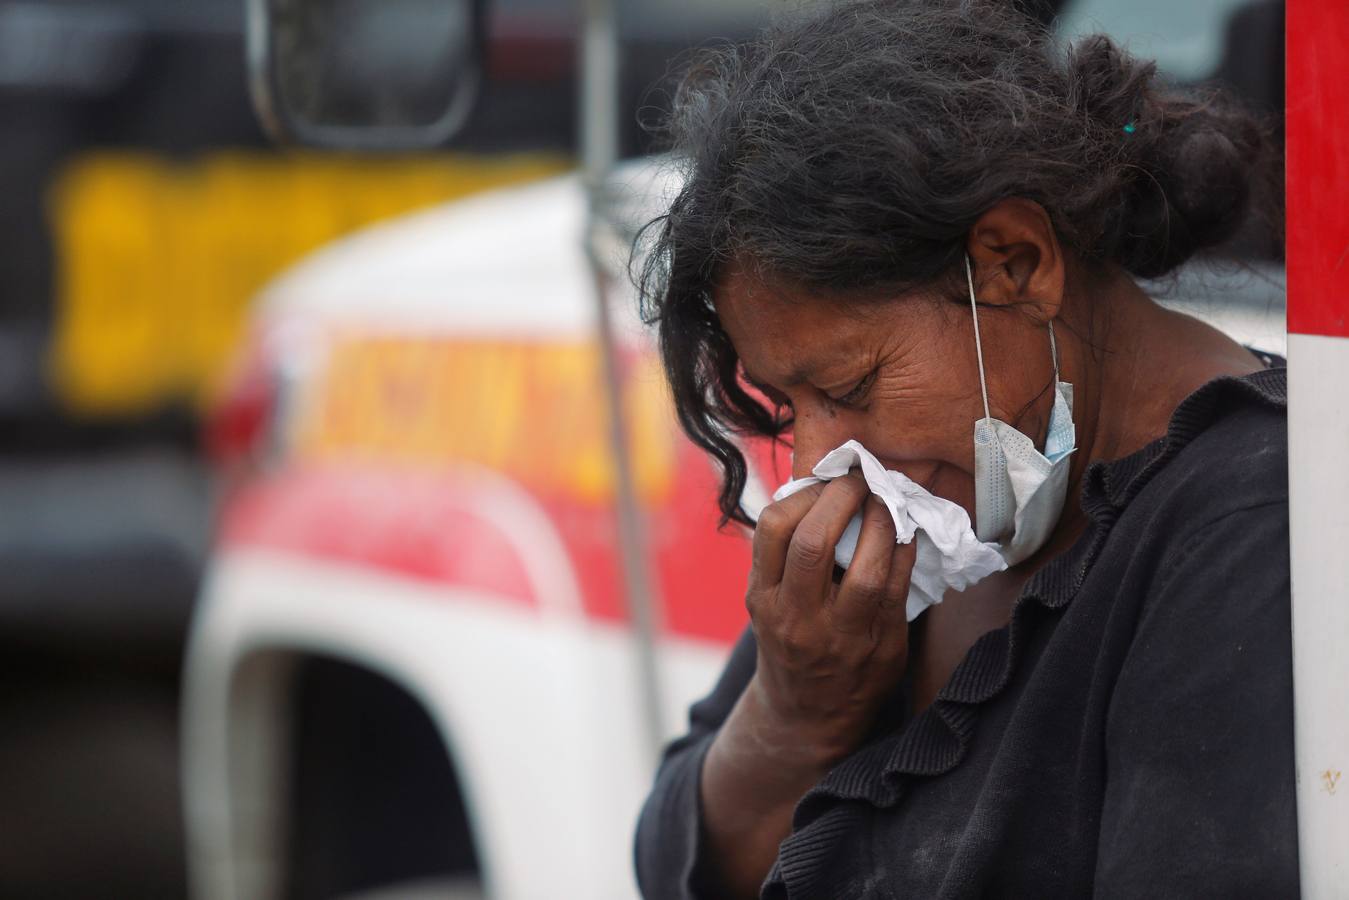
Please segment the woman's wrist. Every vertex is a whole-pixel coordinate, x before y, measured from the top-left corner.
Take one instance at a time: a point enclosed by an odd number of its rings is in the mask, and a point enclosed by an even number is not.
[[[847,753],[837,735],[831,733],[826,725],[799,721],[782,716],[769,701],[757,677],[751,680],[721,730],[713,749],[728,766],[756,780],[769,780],[793,787],[804,782],[811,786]]]
[[[792,813],[798,801],[828,770],[831,764],[810,741],[804,740],[766,707],[752,681],[718,732],[704,760],[700,784],[703,834],[709,854],[703,863],[720,884],[721,897],[754,897],[775,856],[779,845],[790,833]]]
[[[874,717],[874,710],[868,708],[851,708],[847,700],[838,700],[833,714],[828,716],[798,714],[791,710],[783,712],[774,702],[756,674],[740,699],[744,706],[742,713],[751,724],[750,735],[758,740],[762,755],[782,755],[784,763],[823,774],[854,751],[862,743]]]

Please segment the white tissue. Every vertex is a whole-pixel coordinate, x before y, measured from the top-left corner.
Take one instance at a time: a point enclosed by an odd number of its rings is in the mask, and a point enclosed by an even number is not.
[[[940,602],[947,588],[962,590],[1007,566],[996,545],[978,541],[966,512],[961,506],[934,495],[899,472],[884,469],[880,462],[856,440],[851,440],[826,455],[813,469],[813,476],[786,482],[772,495],[778,501],[812,484],[840,477],[858,466],[872,492],[883,501],[894,519],[897,543],[908,543],[917,537],[917,550],[906,607],[906,619],[911,622],[929,606]],[[835,561],[845,569],[852,560],[860,533],[861,519],[860,512],[849,524],[835,547]]]

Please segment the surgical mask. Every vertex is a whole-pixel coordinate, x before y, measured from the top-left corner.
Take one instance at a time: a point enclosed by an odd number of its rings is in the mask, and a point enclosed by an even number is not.
[[[1051,356],[1054,364],[1055,393],[1044,453],[1038,451],[1032,439],[1011,425],[991,417],[983,359],[978,314],[969,256],[965,260],[985,416],[974,425],[976,536],[982,541],[994,543],[1009,567],[1027,559],[1045,544],[1061,516],[1067,490],[1071,456],[1076,449],[1075,428],[1072,418],[1073,386],[1060,380],[1052,321],[1048,326]]]

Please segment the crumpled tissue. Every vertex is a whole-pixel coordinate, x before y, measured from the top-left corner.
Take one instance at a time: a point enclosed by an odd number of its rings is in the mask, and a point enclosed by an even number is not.
[[[906,607],[906,619],[911,622],[929,606],[940,602],[947,588],[962,590],[1007,566],[995,544],[981,542],[974,533],[967,512],[959,505],[934,495],[901,473],[885,469],[876,458],[856,440],[850,440],[826,455],[812,470],[814,475],[784,483],[772,496],[776,502],[812,484],[846,475],[852,468],[859,468],[871,491],[884,502],[895,523],[897,543],[905,544],[917,539],[916,555]],[[846,570],[854,555],[862,521],[860,512],[849,524],[835,547],[835,561]]]

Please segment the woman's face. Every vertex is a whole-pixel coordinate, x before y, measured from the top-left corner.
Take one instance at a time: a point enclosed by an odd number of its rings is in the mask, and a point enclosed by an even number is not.
[[[974,422],[984,416],[970,307],[921,291],[890,298],[845,299],[826,297],[789,286],[766,283],[736,266],[724,277],[714,299],[717,313],[740,358],[747,377],[773,400],[792,407],[793,477],[804,477],[828,451],[853,438],[861,442],[889,469],[900,471],[933,493],[960,505],[974,518]],[[980,325],[992,415],[1020,428],[1042,448],[1053,398],[1053,367],[1046,326],[1018,308],[980,306]]]

